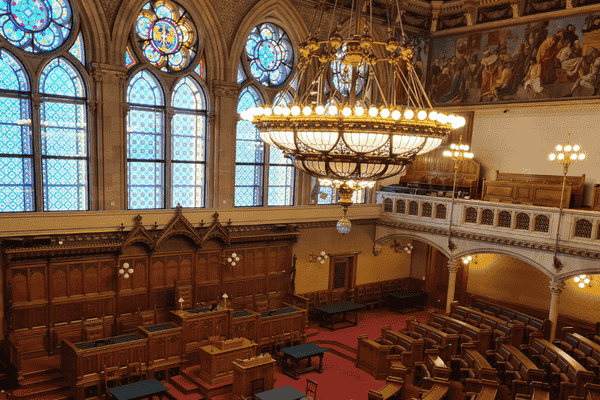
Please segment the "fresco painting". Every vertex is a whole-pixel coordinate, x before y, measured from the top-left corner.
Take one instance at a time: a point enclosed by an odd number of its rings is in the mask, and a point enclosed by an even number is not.
[[[600,96],[600,13],[549,21],[541,21],[494,30],[436,39],[432,43],[432,64],[429,70],[429,96],[435,104],[462,104],[553,100],[574,97]]]

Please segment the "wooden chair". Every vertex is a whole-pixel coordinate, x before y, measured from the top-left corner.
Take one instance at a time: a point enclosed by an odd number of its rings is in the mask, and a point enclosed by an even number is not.
[[[325,291],[321,291],[323,292],[319,292],[318,297],[318,305],[321,306],[326,305],[328,304],[327,297],[327,292]]]
[[[332,304],[338,303],[342,301],[342,295],[340,291],[332,291],[331,297],[332,299]]]
[[[307,378],[306,396],[303,400],[316,400],[317,391],[317,387],[318,385],[315,381],[308,379]]]
[[[109,367],[104,366],[103,374],[104,376],[104,382],[105,388],[110,388],[114,387],[119,386],[120,382],[120,368],[119,366]],[[114,382],[114,385],[110,386],[109,385],[110,382]]]
[[[284,333],[279,335],[275,335],[272,354],[274,354],[277,358],[281,357],[281,361],[282,360],[284,356],[281,350],[286,347],[285,342],[285,337]]]
[[[131,383],[136,382],[142,380],[142,366],[141,361],[140,361],[128,364],[127,369],[127,373],[128,383]]]
[[[260,393],[264,391],[264,377],[256,379],[255,379],[251,381],[252,391],[252,399],[256,399],[255,394]]]

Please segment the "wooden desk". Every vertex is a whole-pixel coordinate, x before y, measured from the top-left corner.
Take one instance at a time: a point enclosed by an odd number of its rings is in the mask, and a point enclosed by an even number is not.
[[[227,381],[233,376],[233,362],[238,359],[246,359],[254,357],[256,352],[256,345],[251,341],[245,338],[240,338],[240,344],[232,348],[219,349],[216,345],[208,345],[200,348],[200,364],[201,368],[198,371],[198,378],[203,382],[209,386],[213,386],[220,383]]]
[[[274,382],[274,371],[276,362],[269,354],[262,356],[257,356],[249,359],[241,360],[237,360],[233,362],[233,393],[229,400],[242,400],[242,398],[251,398],[252,394],[252,380],[264,378],[264,385],[263,390],[267,391],[273,388]]]
[[[307,396],[306,394],[290,386],[281,387],[255,394],[254,396],[260,400],[300,400]]]
[[[138,331],[141,336],[148,339],[147,368],[149,378],[153,378],[155,373],[162,372],[164,379],[168,381],[170,377],[170,369],[175,368],[180,369],[183,363],[185,358],[183,354],[182,327],[178,326],[175,323],[170,322],[162,324],[154,325],[150,326],[138,327]]]
[[[130,400],[153,399],[153,396],[159,396],[160,399],[167,398],[168,388],[155,379],[151,379],[137,382],[112,388],[108,388],[107,391],[115,400]]]
[[[388,305],[390,309],[397,311],[399,308],[402,313],[405,308],[419,308],[419,306],[422,311],[425,304],[430,293],[422,291],[412,289],[410,290],[396,291],[388,294]]]
[[[299,374],[315,370],[322,374],[323,370],[323,358],[324,354],[327,350],[312,343],[302,344],[303,345],[289,347],[282,349],[284,356],[283,373],[297,380]],[[319,356],[319,366],[317,367],[312,365],[311,360],[315,356]],[[307,359],[307,364],[305,368],[300,369],[299,366],[300,361]],[[288,360],[292,360],[292,366],[288,365]]]
[[[314,311],[320,314],[320,326],[326,325],[330,325],[329,328],[332,332],[334,329],[334,322],[336,315],[343,314],[343,320],[337,323],[344,323],[349,322],[351,326],[357,326],[358,316],[358,312],[364,309],[364,305],[348,301],[344,302],[315,307]],[[347,313],[354,314],[354,321],[348,320],[346,317]],[[337,328],[340,329],[346,327],[345,326]]]

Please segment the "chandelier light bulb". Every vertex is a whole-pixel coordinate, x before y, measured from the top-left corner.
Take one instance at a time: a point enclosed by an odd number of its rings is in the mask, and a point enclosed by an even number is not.
[[[257,116],[262,116],[264,114],[264,110],[263,107],[255,107],[253,113]]]
[[[580,153],[582,154],[579,154],[578,159],[580,160],[584,160],[586,156],[584,153]]]
[[[237,265],[236,264],[236,262],[234,261],[230,264],[233,266]]]
[[[119,274],[123,275],[125,272],[126,271],[122,268],[118,270]]]
[[[437,119],[437,114],[439,114],[435,111],[431,111],[429,114],[429,119],[433,121],[436,121]]]
[[[307,116],[311,115],[312,111],[312,110],[309,106],[305,106],[303,109],[303,113],[306,117]]]
[[[124,262],[126,263],[123,263],[123,267],[124,269],[128,269],[130,265],[128,262]]]
[[[427,114],[426,111],[422,110],[420,110],[417,114],[418,119],[421,120],[425,120],[423,119],[427,118]]]
[[[446,124],[448,122],[448,118],[445,114],[441,113],[439,114],[438,115],[438,122],[440,122],[442,124]]]
[[[376,117],[378,113],[378,112],[377,108],[373,107],[372,106],[369,110],[369,116],[374,117]]]
[[[127,273],[126,273],[122,276],[126,279],[130,278],[129,277],[129,274]]]
[[[320,105],[315,108],[315,109],[316,114],[319,115],[324,115],[325,111],[325,108],[321,105]]]
[[[469,261],[467,259],[463,258],[463,262],[465,265],[469,263]]]
[[[286,106],[286,107],[283,108],[282,113],[284,116],[288,116],[292,113],[291,112],[290,108]]]
[[[231,254],[231,257],[236,258],[237,256],[237,255],[235,252]]]
[[[352,111],[349,107],[345,107],[342,111],[342,115],[345,117],[349,117],[352,113]]]
[[[575,277],[574,280],[576,283],[580,282],[581,278],[580,280],[580,277]]]
[[[401,116],[401,114],[399,110],[395,110],[391,113],[391,117],[395,120],[399,120]]]
[[[583,274],[579,276],[580,279],[584,279],[587,277],[585,276],[587,275]]]
[[[296,105],[291,107],[291,112],[292,116],[299,116],[301,111],[299,106]]]
[[[566,153],[567,152],[570,152],[572,150],[572,146],[570,145],[566,145],[564,149]]]
[[[580,150],[580,146],[577,144],[576,143],[573,147],[573,151],[574,151],[576,152]]]
[[[360,117],[364,115],[364,111],[365,111],[363,107],[358,106],[358,107],[355,108],[355,115]]]
[[[581,282],[581,284],[580,282],[578,286],[581,288],[584,288],[585,286],[583,282]]]
[[[556,146],[555,149],[557,152],[563,151],[561,150],[563,149],[562,144],[561,146],[560,144]]]
[[[407,120],[411,120],[414,116],[414,112],[412,110],[408,109],[404,112],[404,116]]]
[[[265,107],[264,110],[263,114],[266,116],[271,116],[272,114],[272,109],[269,107]]]
[[[470,145],[465,144],[464,146],[464,150],[467,151],[468,151],[470,147],[468,146]]]
[[[453,150],[457,148],[457,145],[453,143],[450,145],[451,150],[452,149]]]
[[[322,258],[320,261],[320,264],[324,264],[325,262]]]
[[[129,274],[133,274],[134,270],[131,268],[129,268],[128,271]]]
[[[328,112],[330,116],[334,116],[338,114],[338,110],[336,106],[330,106],[328,110]]]
[[[247,121],[251,121],[252,120],[252,116],[251,115],[248,111],[249,110],[245,110],[240,113],[240,118]],[[129,129],[128,130],[129,132]]]
[[[452,156],[452,152],[448,150],[446,150],[443,152],[443,156],[447,157],[451,157]]]
[[[455,151],[454,154],[455,157],[459,157],[460,153],[457,151]]]
[[[390,110],[386,108],[382,109],[380,114],[382,118],[388,118],[390,115]]]
[[[563,154],[565,153],[559,153],[557,157],[559,161],[560,160],[563,160],[565,155]]]
[[[459,128],[462,127],[464,127],[466,124],[466,120],[463,116],[459,117],[460,125],[459,123]]]
[[[550,153],[548,157],[548,158],[550,161],[554,161],[556,158],[556,154],[554,153]]]
[[[321,251],[320,254],[322,257],[326,258],[327,256],[325,251]]]
[[[282,107],[278,105],[279,106],[275,106],[273,110],[274,115],[278,116],[282,114],[283,110],[283,108]]]
[[[584,279],[584,283],[587,284],[591,283],[590,282],[590,280],[591,279],[588,278]]]
[[[227,262],[231,263],[232,262],[232,258],[230,256],[228,259],[227,257]]]
[[[570,159],[573,160],[577,160],[577,154],[573,153],[570,155]]]

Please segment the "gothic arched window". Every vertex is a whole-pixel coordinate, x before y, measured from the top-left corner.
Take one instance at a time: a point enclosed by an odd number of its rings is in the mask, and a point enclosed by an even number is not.
[[[192,19],[185,9],[170,0],[151,0],[144,5],[138,15],[133,35],[138,43],[126,47],[123,62],[132,72],[127,91],[128,112],[127,123],[128,209],[155,209],[182,206],[188,208],[205,207],[206,171],[207,115],[208,103],[203,87],[204,71],[204,58],[198,56],[200,39]]]

